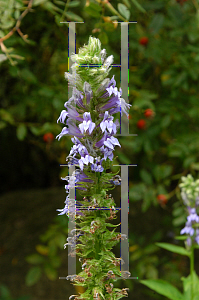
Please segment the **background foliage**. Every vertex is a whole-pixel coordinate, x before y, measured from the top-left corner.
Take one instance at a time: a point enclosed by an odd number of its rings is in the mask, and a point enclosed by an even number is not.
[[[174,240],[175,234],[179,235],[180,230],[187,218],[180,197],[178,184],[181,176],[190,173],[198,179],[199,161],[199,125],[198,121],[199,111],[198,99],[199,57],[199,0],[177,0],[139,1],[134,0],[112,1],[55,1],[46,0],[24,1],[2,0],[0,4],[0,41],[1,45],[0,62],[1,81],[0,96],[0,151],[2,159],[0,174],[2,179],[1,194],[11,190],[55,186],[64,187],[58,178],[67,174],[65,169],[60,169],[59,164],[63,163],[72,145],[70,137],[65,137],[58,143],[54,138],[62,129],[56,122],[64,103],[68,100],[68,87],[64,77],[64,72],[68,71],[68,27],[60,21],[84,21],[84,24],[76,24],[76,49],[87,42],[90,35],[98,37],[109,55],[114,54],[114,64],[120,64],[120,24],[111,21],[137,21],[137,24],[129,24],[129,102],[132,106],[129,112],[130,133],[137,133],[137,137],[120,137],[121,148],[116,148],[117,164],[137,164],[137,167],[129,167],[129,194],[131,218],[129,222],[130,248],[130,270],[133,276],[141,278],[160,278],[172,281],[181,289],[180,278],[183,272],[187,275],[187,265],[180,262],[177,256],[169,254],[155,246],[155,242],[166,242],[181,243]],[[66,227],[56,219],[55,226],[50,228],[42,237],[41,244],[36,246],[37,253],[31,254],[27,259],[28,263],[35,264],[27,276],[26,282],[29,286],[37,281],[43,270],[50,280],[57,279],[57,269],[61,264],[57,250],[64,242],[65,232],[61,232]],[[132,280],[127,280],[130,290],[129,295],[140,289],[138,298],[144,295],[150,299],[162,299]],[[112,68],[111,75],[115,74],[117,86],[120,86],[120,68]],[[150,108],[154,113],[150,116],[145,113]]]

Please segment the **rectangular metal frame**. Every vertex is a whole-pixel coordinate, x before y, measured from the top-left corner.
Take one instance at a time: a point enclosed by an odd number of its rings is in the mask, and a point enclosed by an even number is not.
[[[124,261],[123,265],[120,264],[120,271],[129,271],[129,250],[128,217],[129,211],[128,182],[128,166],[138,166],[136,165],[113,165],[116,166],[121,166],[121,207],[116,209],[121,209],[121,226],[120,230],[121,234],[125,234],[128,238],[125,240],[120,240],[120,256]],[[114,66],[121,67],[121,79],[122,97],[127,100],[129,96],[129,45],[128,38],[129,40],[128,27],[128,23],[138,23],[135,21],[133,22],[117,22],[121,24],[121,65],[111,65]],[[85,23],[83,22],[60,22],[63,23],[69,23],[68,30],[68,71],[69,71],[73,63],[71,59],[71,54],[76,52],[76,38],[75,27],[76,23]],[[137,136],[137,134],[129,134],[129,119],[127,120],[124,114],[120,118],[120,134],[116,134],[115,136]],[[72,275],[76,274],[76,254],[72,257],[68,255],[68,275]],[[75,215],[69,216],[68,227],[68,237],[70,237],[70,232],[76,227]],[[69,189],[69,198],[74,200],[74,207],[76,207],[76,189]],[[60,165],[69,167],[69,176],[71,176],[75,170],[75,165],[69,165]],[[69,99],[72,95],[72,91],[68,88],[68,93]],[[138,279],[138,277],[129,277],[125,279]],[[61,279],[66,279],[66,277],[58,277]],[[106,208],[99,208],[102,209],[108,209]],[[128,103],[130,101],[125,101]]]

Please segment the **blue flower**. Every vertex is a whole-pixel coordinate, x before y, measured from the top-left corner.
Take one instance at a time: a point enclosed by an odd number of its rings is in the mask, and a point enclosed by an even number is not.
[[[95,123],[93,123],[91,119],[90,112],[85,112],[83,115],[84,120],[83,123],[82,122],[79,126],[80,129],[82,134],[88,130],[86,129],[89,129],[89,133],[90,135],[95,127]]]
[[[74,106],[72,104],[73,101],[75,105],[79,105],[77,106],[84,108],[82,109],[86,109],[86,108],[83,103],[83,101],[82,101],[84,97],[82,93],[83,92],[81,92],[75,87],[73,88],[72,97],[63,105],[67,108],[68,105]]]
[[[88,155],[87,154],[84,158],[83,155],[79,161],[79,165],[81,170],[83,170],[84,164],[88,165],[89,161],[91,163],[93,163],[94,159],[92,156]]]
[[[191,236],[195,235],[194,234],[194,229],[190,226],[192,225],[187,222],[185,227],[180,231],[180,234],[184,234],[185,233]]]
[[[110,117],[108,111],[106,111],[104,115],[104,119],[103,120],[100,124],[100,129],[101,127],[102,132],[104,132],[106,128],[107,128],[110,133],[114,132],[112,133],[116,134],[117,130],[116,128],[116,124],[114,123],[113,122],[113,118],[111,115]]]
[[[196,213],[196,209],[194,208],[188,207],[189,217],[188,215],[186,225],[180,232],[180,234],[184,234],[185,233],[189,235],[188,240],[187,238],[187,243],[190,247],[192,241],[190,237],[196,234],[195,240],[199,245],[199,229],[196,229],[192,227],[193,224],[198,223],[199,223],[199,217]]]
[[[113,158],[113,150],[110,149],[106,147],[104,147],[104,144],[100,149],[103,154],[104,152],[104,159],[106,160],[108,157],[112,162]]]
[[[96,157],[98,158],[95,158],[95,163],[91,165],[91,170],[97,172],[103,172],[104,169],[101,164],[104,159],[102,158],[101,160],[100,157]]]
[[[62,111],[59,118],[58,117],[57,124],[59,121],[64,124],[65,120],[68,115],[69,114],[65,111],[67,110],[62,110]]]
[[[66,204],[64,208],[62,209],[57,209],[57,211],[61,212],[57,215],[62,215],[67,214],[69,217],[69,214],[72,214],[70,213],[74,214],[76,210],[76,214],[83,215],[81,212],[77,212],[80,210],[75,208],[77,207],[74,206],[74,201],[73,201],[69,199],[69,194],[66,198],[65,202]]]
[[[121,185],[121,179],[119,175],[115,175],[110,181],[112,184],[117,185]]]
[[[64,127],[59,135],[56,136],[56,140],[58,137],[58,140],[60,140],[62,136],[67,135],[69,132],[67,127]]]

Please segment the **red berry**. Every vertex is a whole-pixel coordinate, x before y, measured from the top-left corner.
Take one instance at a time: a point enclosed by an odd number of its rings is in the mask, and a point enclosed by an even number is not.
[[[54,135],[51,133],[47,133],[43,135],[43,139],[46,143],[50,143],[51,142],[54,140]]]
[[[144,113],[145,117],[148,118],[152,118],[154,115],[155,114],[153,110],[149,108],[150,109],[146,109]]]
[[[139,40],[139,44],[145,46],[148,44],[148,37],[141,37]]]
[[[137,127],[140,129],[145,129],[146,125],[146,121],[144,119],[140,119],[137,123]]]
[[[162,205],[165,205],[167,202],[168,201],[166,196],[163,194],[159,194],[157,197],[158,202]]]

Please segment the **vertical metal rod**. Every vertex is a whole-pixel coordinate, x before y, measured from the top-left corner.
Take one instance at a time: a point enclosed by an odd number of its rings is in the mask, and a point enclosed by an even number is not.
[[[129,102],[128,98],[129,94],[128,80],[129,62],[129,54],[128,47],[129,49],[128,40],[128,28],[129,30],[128,22],[122,22],[121,25],[121,84],[122,94],[122,98],[124,98],[127,103]],[[121,135],[129,135],[129,119],[127,119],[125,114],[123,112],[123,116],[121,116],[121,126],[120,131],[121,129]]]
[[[76,38],[75,27],[76,26],[75,22],[71,22],[69,23],[68,32],[68,71],[71,71],[71,66],[73,63],[71,59],[71,55],[72,53],[76,53],[76,41],[75,36]],[[69,245],[68,250],[68,275],[72,275],[76,274],[76,254],[75,252],[74,256],[69,256],[69,249],[71,248]],[[68,237],[72,237],[72,235],[70,233],[72,230],[76,228],[76,224],[74,215],[69,215],[68,226]],[[69,198],[74,200],[74,205],[72,206],[75,206],[75,201],[76,197],[75,196],[75,189],[69,189]],[[69,168],[69,176],[73,176],[72,175],[75,170],[75,166],[74,165],[70,165]],[[70,87],[70,90],[68,85],[68,94],[70,99],[72,95],[72,91]]]
[[[128,222],[129,206],[128,187],[128,165],[121,165],[121,234],[125,234],[127,238],[128,239],[121,239],[120,248],[120,257],[124,260],[124,264],[119,266],[122,271],[129,271],[129,241]]]

